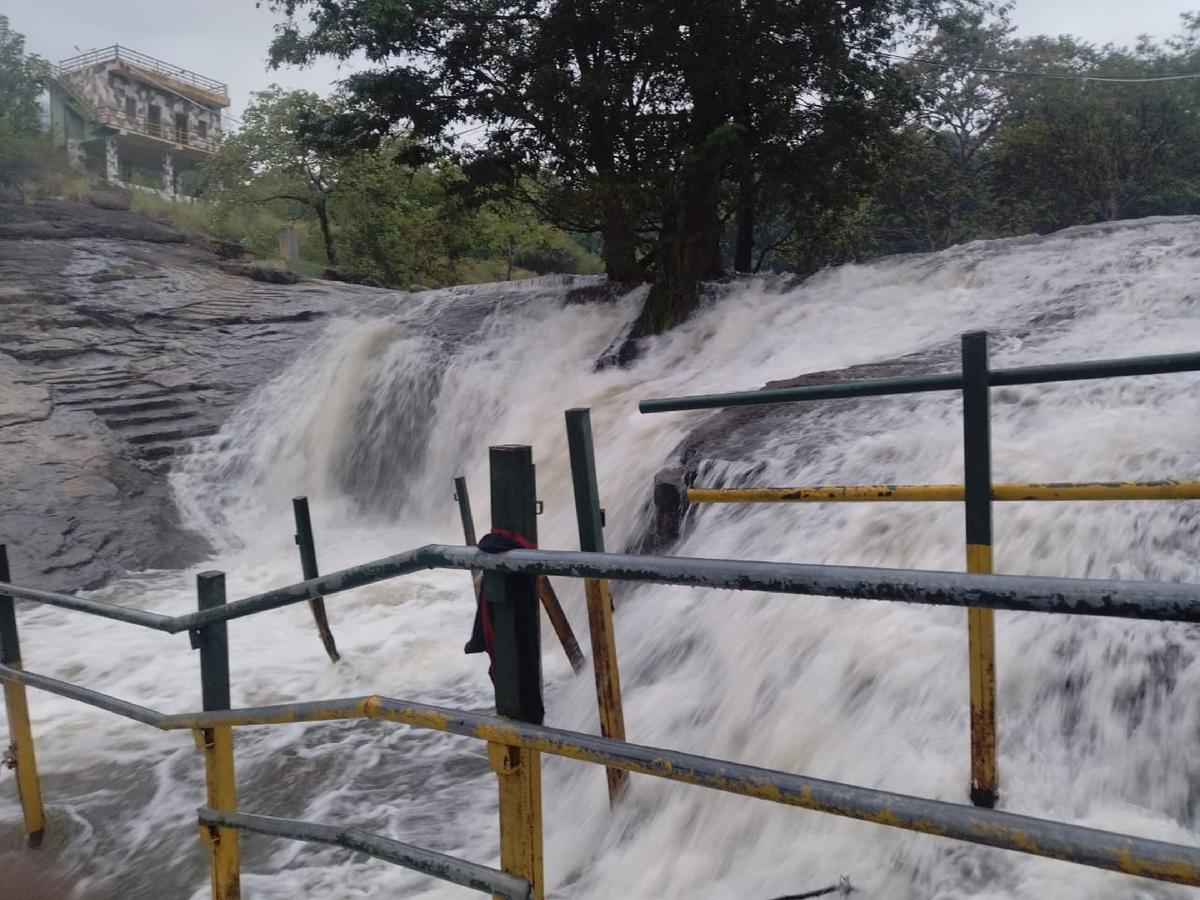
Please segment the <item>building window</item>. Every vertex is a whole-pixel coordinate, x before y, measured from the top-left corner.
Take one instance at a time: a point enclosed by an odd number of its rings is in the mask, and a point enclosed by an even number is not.
[[[200,119],[197,125],[197,131],[198,135],[201,140],[206,140],[208,136],[208,123],[206,120]]]
[[[135,97],[125,97],[125,113],[126,117],[131,123],[136,122],[137,114],[137,102]]]
[[[161,108],[156,105],[152,104],[148,106],[147,115],[147,132],[152,135],[161,136]]]
[[[187,113],[175,113],[175,142],[179,144],[188,144],[188,127],[189,123]]]

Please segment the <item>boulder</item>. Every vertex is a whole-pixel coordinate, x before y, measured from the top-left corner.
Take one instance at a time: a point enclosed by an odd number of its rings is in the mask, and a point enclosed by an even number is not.
[[[88,191],[88,200],[91,205],[99,209],[119,211],[129,211],[131,207],[131,196],[127,190],[110,185],[93,188]]]
[[[254,263],[236,262],[220,263],[219,268],[228,274],[237,275],[257,281],[276,284],[297,284],[303,281],[303,277],[286,269],[277,267]]]
[[[193,243],[223,259],[230,260],[239,260],[247,255],[246,248],[239,242],[211,237],[206,235],[194,237]]]

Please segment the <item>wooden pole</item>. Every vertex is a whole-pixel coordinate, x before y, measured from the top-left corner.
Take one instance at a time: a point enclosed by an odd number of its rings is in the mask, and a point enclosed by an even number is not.
[[[299,549],[303,578],[308,580],[320,577],[315,548],[315,541],[307,498],[302,496],[293,498],[294,517],[296,526],[295,541]],[[328,620],[324,597],[313,597],[309,603],[319,635],[330,661],[336,663],[340,657]]]

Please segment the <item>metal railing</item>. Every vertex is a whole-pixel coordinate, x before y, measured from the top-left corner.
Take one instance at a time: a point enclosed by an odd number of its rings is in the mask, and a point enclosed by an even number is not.
[[[221,575],[213,572],[199,575],[200,610],[171,617],[107,603],[0,583],[2,593],[172,633],[190,632],[200,652],[206,711],[170,715],[22,669],[18,658],[0,665],[0,677],[9,685],[27,685],[79,701],[163,730],[199,730],[209,755],[221,746],[218,730],[248,726],[342,719],[378,719],[482,739],[496,746],[551,754],[853,818],[1179,883],[1200,885],[1200,849],[1022,816],[833,782],[543,726],[536,723],[373,696],[228,710],[226,622],[427,569],[479,570],[495,577],[530,581],[546,574],[810,595],[842,597],[1184,622],[1200,622],[1200,585],[1144,583],[931,572],[539,550],[487,554],[475,548],[431,545],[225,604]],[[219,830],[246,828],[278,836],[340,844],[464,885],[454,872],[496,872],[458,861],[469,869],[445,869],[419,862],[422,851],[356,830],[237,814],[235,798],[214,802],[211,797],[199,819]],[[541,663],[517,656],[517,641],[497,644],[497,694],[502,694],[501,673],[517,674]],[[232,784],[232,737],[222,758],[208,762],[210,788],[226,772]],[[528,896],[491,881],[483,888],[503,896]],[[9,647],[9,631],[0,634]]]
[[[64,74],[79,71],[103,63],[115,60],[121,60],[141,69],[168,77],[178,82],[190,85],[228,98],[228,88],[227,84],[156,58],[116,44],[109,47],[91,50],[60,61],[55,68],[55,74]]]
[[[95,123],[115,129],[132,132],[206,153],[216,152],[221,131],[218,117],[214,116],[212,127],[202,133],[199,129],[189,126],[181,129],[177,124],[155,120],[116,107],[96,105],[69,75],[60,71],[54,71],[55,83],[71,100],[79,108],[79,112]]]
[[[205,153],[212,153],[216,151],[219,131],[211,130],[201,133],[197,128],[185,127],[181,128],[176,124],[139,115],[131,115],[126,111],[113,107],[94,107],[94,120],[104,125],[172,143],[180,147],[195,149]]]
[[[686,503],[871,502],[965,502],[966,570],[981,573],[992,572],[992,501],[1200,500],[1200,481],[1110,482],[1026,484],[994,484],[991,478],[990,387],[1022,385],[1200,371],[1200,352],[990,370],[986,331],[962,335],[962,372],[910,376],[722,394],[646,400],[639,404],[640,412],[653,413],[960,390],[963,400],[964,454],[964,485],[831,485],[729,489],[686,486],[678,499]],[[968,609],[968,640],[971,747],[971,799],[977,806],[994,806],[999,786],[996,729],[996,687],[993,609],[981,607]]]
[[[197,611],[169,616],[114,603],[13,585],[0,546],[0,666],[26,833],[36,842],[45,826],[25,688],[54,693],[162,730],[193,730],[205,758],[207,797],[197,814],[208,849],[214,900],[233,900],[240,892],[240,831],[349,848],[432,876],[501,897],[543,899],[541,754],[550,754],[606,767],[614,803],[628,787],[629,772],[875,823],[1164,881],[1200,886],[1200,848],[844,783],[626,742],[607,580],[962,607],[973,611],[998,609],[1187,623],[1200,623],[1200,585],[1054,578],[605,553],[588,411],[566,413],[582,551],[530,549],[494,554],[474,548],[432,544],[229,602],[220,571],[197,576]],[[493,624],[496,716],[374,695],[231,709],[227,623],[260,614],[432,568],[482,572],[482,594]],[[272,817],[240,810],[234,780],[234,730],[244,727],[369,718],[484,740],[499,792],[500,869],[443,855],[355,828]],[[13,597],[173,634],[187,633],[199,655],[202,711],[168,714],[23,668]],[[543,724],[538,582],[549,575],[585,579],[602,730],[621,734],[589,735]],[[490,448],[492,529],[524,536],[536,547],[538,502],[530,447]],[[315,572],[315,552],[309,561],[301,547],[305,573]]]

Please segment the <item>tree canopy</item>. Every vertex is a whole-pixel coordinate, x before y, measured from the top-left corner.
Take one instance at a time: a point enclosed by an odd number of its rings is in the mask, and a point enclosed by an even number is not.
[[[324,263],[347,279],[388,286],[443,284],[474,276],[483,262],[494,277],[511,278],[516,267],[537,271],[576,271],[589,268],[588,254],[568,235],[542,222],[527,205],[499,200],[472,203],[461,189],[467,178],[454,162],[402,134],[387,135],[371,147],[330,149],[303,136],[339,114],[337,102],[312,93],[272,87],[253,95],[239,130],[225,137],[203,172],[204,193],[212,205],[212,225],[219,232],[274,255],[275,231],[285,223],[315,231]]]
[[[38,100],[43,88],[42,83],[48,71],[45,61],[35,55],[26,53],[24,36],[12,30],[7,17],[0,14],[0,129],[11,134],[26,135],[37,134],[41,128],[41,112]]]
[[[274,63],[304,64],[320,56],[365,57],[370,66],[345,80],[342,112],[321,127],[319,138],[346,146],[371,145],[403,126],[424,144],[458,152],[471,182],[523,192],[551,222],[601,234],[606,272],[617,280],[653,279],[654,285],[637,327],[639,333],[657,332],[680,321],[698,302],[700,280],[720,273],[723,224],[735,204],[748,222],[761,197],[769,193],[778,202],[835,206],[845,201],[837,174],[863,169],[872,143],[899,121],[907,95],[893,68],[876,51],[941,4],[930,0],[696,0],[648,3],[623,0],[280,0],[276,5],[290,17],[271,46]],[[472,126],[483,132],[466,146],[458,133]]]

